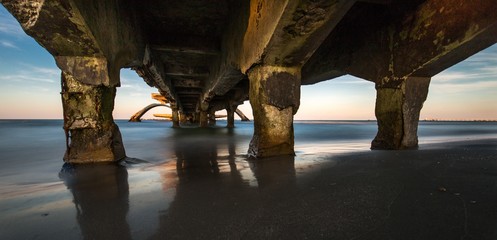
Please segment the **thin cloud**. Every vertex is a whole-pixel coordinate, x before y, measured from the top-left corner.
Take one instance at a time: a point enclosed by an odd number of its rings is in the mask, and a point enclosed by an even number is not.
[[[25,37],[26,35],[19,23],[15,20],[13,16],[12,16],[4,10],[0,8],[0,33],[3,33],[10,36],[18,38]]]
[[[13,75],[6,75],[0,76],[0,80],[4,81],[15,82],[38,82],[51,83],[55,83],[55,80],[48,78],[39,77],[35,77],[31,75],[15,74],[11,74]]]
[[[33,71],[37,73],[46,75],[51,76],[57,77],[60,76],[61,72],[62,71],[56,68],[46,68],[34,66],[30,66],[32,70]]]
[[[23,69],[22,69],[6,74],[0,76],[0,80],[4,81],[13,82],[28,82],[49,83],[53,83],[57,82],[60,78],[60,70],[53,68],[46,68],[34,66],[27,64],[22,63]]]
[[[484,73],[482,74],[488,75],[497,76],[497,61],[494,62],[495,64],[491,66],[482,67],[478,70],[480,70]],[[497,55],[496,58],[497,60]]]
[[[121,87],[119,88],[125,89],[128,91],[132,89],[132,90],[141,91],[150,91],[150,87],[139,77],[138,76],[135,78],[130,78],[123,76],[120,77]]]
[[[4,40],[0,40],[0,45],[7,48],[19,49],[19,47],[18,47],[13,43],[9,41]]]
[[[496,45],[489,48],[483,52],[478,53],[475,55],[465,60],[465,62],[470,63],[481,63],[488,64],[489,62],[493,62],[493,63],[497,62],[497,45]]]
[[[493,92],[497,93],[497,44],[487,49],[446,70],[432,77],[430,89],[431,89],[441,92],[453,94],[456,93],[470,92],[474,93]]]
[[[476,81],[478,82],[468,83],[442,83],[432,84],[429,89],[435,89],[442,92],[451,93],[474,92],[493,91],[497,93],[497,81],[487,81],[483,82],[481,81]]]
[[[121,86],[119,87],[124,88],[133,88],[136,86],[129,84],[121,84]]]
[[[129,96],[134,97],[141,97],[145,96],[145,94],[136,92],[132,92],[134,93],[130,93]]]
[[[474,80],[487,81],[492,81],[497,80],[497,65],[495,66],[488,66],[476,68],[472,68],[465,71],[454,71],[448,70],[441,73],[432,77],[432,82],[473,82]]]
[[[464,79],[473,79],[481,77],[479,74],[466,72],[458,71],[448,71],[439,74],[431,78],[433,83],[437,82],[447,82],[459,80]]]

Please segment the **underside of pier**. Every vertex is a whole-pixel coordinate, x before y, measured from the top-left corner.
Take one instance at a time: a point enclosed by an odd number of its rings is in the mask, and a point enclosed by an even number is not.
[[[376,109],[378,132],[371,145],[372,149],[395,149],[416,148],[419,113],[427,96],[430,80],[432,76],[497,42],[497,0],[411,0],[284,0],[278,1],[256,0],[247,1],[227,0],[212,1],[206,0],[146,0],[0,0],[21,24],[24,30],[53,55],[61,72],[64,125],[68,141],[65,162],[82,163],[119,160],[125,156],[120,133],[112,118],[116,87],[120,86],[119,72],[121,68],[133,68],[147,84],[156,88],[173,111],[172,116],[175,128],[180,126],[180,118],[194,119],[202,127],[209,126],[208,121],[219,110],[226,109],[228,116],[232,116],[237,106],[249,99],[252,106],[254,118],[254,134],[248,150],[249,155],[257,158],[294,154],[293,116],[299,109],[301,85],[312,84],[348,74],[374,82],[377,90]]]

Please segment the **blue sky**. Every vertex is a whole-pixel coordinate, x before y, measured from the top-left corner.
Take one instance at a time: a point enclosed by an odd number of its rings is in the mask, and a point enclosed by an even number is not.
[[[0,4],[0,119],[58,119],[62,118],[62,110],[60,96],[60,71],[56,66],[52,56],[31,38],[25,34],[16,20]],[[433,77],[430,86],[428,97],[421,112],[421,119],[429,118],[461,120],[472,119],[497,119],[497,44],[452,67]],[[375,91],[373,83],[350,76],[346,76],[308,86],[302,86],[301,106],[295,118],[300,120],[315,119],[374,119]],[[132,71],[123,68],[121,72],[121,86],[118,90],[114,113],[115,119],[128,119],[134,112],[155,101],[150,98],[150,94],[157,91],[148,86]],[[249,101],[239,107],[247,116],[252,117]],[[157,108],[145,116],[149,118],[155,113],[169,112],[171,110]]]

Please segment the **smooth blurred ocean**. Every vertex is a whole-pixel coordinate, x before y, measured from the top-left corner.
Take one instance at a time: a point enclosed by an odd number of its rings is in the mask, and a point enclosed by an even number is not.
[[[171,121],[144,121],[140,123],[131,123],[124,120],[116,120],[121,131],[127,156],[140,164],[132,164],[127,161],[125,167],[112,165],[86,166],[77,169],[64,167],[62,158],[65,150],[65,139],[61,120],[0,120],[0,223],[3,227],[0,231],[0,239],[81,239],[85,238],[156,239],[161,231],[177,221],[177,216],[193,216],[190,211],[201,208],[209,220],[215,215],[229,222],[218,210],[231,208],[213,208],[213,203],[247,201],[233,212],[237,218],[245,214],[237,212],[245,206],[251,206],[266,193],[270,196],[277,196],[294,190],[270,191],[290,177],[290,183],[298,182],[307,190],[306,180],[300,177],[336,164],[334,157],[344,153],[362,154],[369,153],[370,142],[375,136],[377,128],[375,121],[294,121],[296,155],[294,159],[272,162],[261,161],[256,164],[246,159],[246,154],[253,130],[253,122],[236,122],[236,129],[225,129],[226,121],[218,121],[216,127],[201,129],[195,127],[171,128]],[[497,122],[421,122],[419,128],[420,149],[428,149],[436,143],[489,139],[490,147],[497,142]],[[408,152],[384,151],[374,156],[384,159],[395,159]],[[171,214],[173,222],[162,222]],[[493,156],[474,157],[484,160]],[[472,150],[465,154],[479,154]]]
[[[243,158],[246,153],[253,131],[253,122],[245,122],[237,121],[235,128],[231,130],[226,128],[226,121],[222,120],[217,121],[216,127],[201,129],[194,127],[184,127],[180,129],[171,129],[171,122],[147,120],[139,123],[129,122],[125,120],[116,120],[122,134],[127,156],[153,163],[162,163],[176,160],[178,155],[191,152],[214,152],[219,155],[231,153]],[[0,182],[52,181],[59,180],[56,173],[63,164],[62,158],[65,150],[65,140],[62,125],[62,120],[0,120]],[[375,121],[295,121],[294,125],[295,137],[295,148],[297,156],[323,152],[330,153],[348,151],[363,151],[369,149],[371,140],[375,137],[377,126]],[[421,148],[430,144],[464,140],[473,140],[497,137],[497,122],[420,122],[418,134]]]

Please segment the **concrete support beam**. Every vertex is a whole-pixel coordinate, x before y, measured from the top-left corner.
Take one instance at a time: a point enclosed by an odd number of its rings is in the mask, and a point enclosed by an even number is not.
[[[234,121],[234,117],[235,111],[233,109],[229,109],[229,111],[227,108],[227,128],[234,128],[235,126]]]
[[[6,0],[0,1],[19,21],[25,32],[31,36],[51,54],[55,57],[56,63],[62,71],[62,101],[64,112],[64,127],[67,139],[67,149],[64,160],[71,163],[105,162],[118,160],[124,158],[125,154],[119,130],[112,119],[112,113],[116,91],[115,87],[120,85],[119,72],[122,67],[131,67],[141,65],[144,53],[144,45],[140,37],[141,33],[138,27],[131,2],[121,1],[75,0],[64,1],[60,0],[43,1],[39,0],[21,1]]]
[[[243,79],[243,73],[247,73],[252,66],[259,64],[290,67],[302,66],[313,53],[355,2],[355,0],[345,1],[321,1],[299,0],[292,1],[282,0],[280,1],[253,1],[240,3],[237,8],[240,12],[234,15],[223,40],[221,57],[211,70],[211,76],[204,89],[202,100],[208,102],[216,95],[223,95]]]
[[[445,0],[427,0],[414,7],[409,7],[403,3],[393,1],[391,7],[383,9],[371,5],[354,8],[352,13],[341,22],[304,66],[302,70],[304,84],[309,84],[330,79],[345,74],[350,74],[376,83],[377,92],[376,113],[379,129],[376,137],[372,144],[372,149],[395,149],[412,148],[417,146],[417,127],[419,112],[426,97],[430,77],[491,45],[497,41],[497,16],[494,12],[495,0],[482,0],[477,3],[460,0],[455,1]],[[362,21],[357,21],[356,16],[361,16]],[[350,29],[352,24],[358,27]]]
[[[330,79],[345,74],[350,74],[374,82],[380,81],[384,82],[411,76],[431,77],[451,66],[497,42],[497,18],[494,0],[481,0],[474,2],[459,0],[426,0],[417,7],[405,9],[405,3],[392,1],[391,9],[403,9],[397,11],[385,9],[377,11],[373,9],[362,12],[357,8],[355,13],[344,19],[328,37],[304,66],[302,70],[304,84],[310,84]],[[356,15],[362,16],[363,21],[357,21]],[[349,28],[353,24],[358,26],[355,28]]]
[[[216,56],[220,54],[220,50],[216,48],[208,45],[203,45],[195,46],[195,47],[179,45],[179,44],[175,45],[169,44],[171,45],[153,45],[152,48],[154,50],[166,52],[179,53],[199,54],[200,55],[212,55]]]
[[[195,79],[185,78],[183,79],[175,79],[173,83],[173,86],[177,88],[188,88],[192,89],[194,88],[201,89],[203,86],[203,84],[201,80]]]
[[[400,30],[394,38],[395,47],[393,48],[392,61],[396,61],[393,71],[409,75],[430,77],[492,45],[497,42],[497,14],[495,14],[496,0],[465,1],[461,0],[429,0],[424,3],[414,12],[403,19]]]
[[[258,158],[275,156],[280,155],[294,155],[294,146],[293,115],[297,112],[300,102],[300,69],[296,68],[290,68],[266,66],[259,66],[254,68],[249,72],[250,86],[250,102],[252,106],[254,118],[254,134],[248,152],[249,156]]]
[[[171,77],[179,77],[196,78],[206,78],[210,75],[209,74],[208,72],[200,73],[194,73],[196,72],[191,73],[175,72],[165,72],[165,75]]]
[[[151,104],[145,107],[139,111],[135,113],[131,118],[130,116],[129,122],[141,122],[141,117],[145,114],[150,110],[153,108],[161,106],[168,107],[170,106],[164,104],[158,103],[154,103],[156,104]]]
[[[376,84],[377,94],[375,114],[378,122],[378,132],[371,145],[371,149],[402,149],[417,148],[418,144],[417,132],[420,113],[423,104],[427,97],[430,80],[430,78],[420,77],[410,77],[405,80],[400,82],[395,86],[390,85],[386,86]]]
[[[188,117],[185,113],[181,112],[179,112],[179,119],[180,125],[182,124],[186,124],[189,118]]]
[[[101,85],[91,85],[82,82],[69,72],[62,71],[62,98],[64,118],[64,129],[66,134],[67,149],[63,160],[70,163],[110,162],[119,160],[125,157],[125,152],[119,130],[113,120],[112,113],[114,106],[114,99],[116,92],[115,87],[109,87]]]
[[[206,128],[204,127],[208,127],[208,112],[206,111],[200,111],[199,114],[198,118],[199,123],[199,127]]]
[[[391,3],[393,1],[391,0],[360,0],[358,1],[363,2],[377,4],[381,4],[386,5]]]
[[[225,94],[244,78],[244,74],[240,70],[239,62],[244,35],[246,31],[250,8],[250,1],[234,1],[234,11],[229,15],[230,20],[226,32],[223,37],[220,52],[209,70],[210,74],[208,79],[203,89],[203,93],[201,97],[201,101],[209,102],[216,95],[220,96]]]
[[[262,62],[266,64],[278,66],[302,66],[311,56],[352,6],[355,2],[354,0],[346,1],[314,1],[304,0],[290,1],[251,1],[250,14],[247,31],[244,38],[240,65],[243,73],[251,68],[253,64]]]
[[[160,92],[168,101],[172,103],[176,103],[177,96],[173,89],[173,86],[169,78],[167,78],[164,69],[163,64],[157,61],[158,57],[155,56],[148,46],[145,50],[145,52],[142,65],[134,68],[134,69],[140,77],[142,77],[147,84],[152,87],[156,87]],[[177,106],[180,108],[182,106]]]
[[[151,98],[156,100],[158,101],[162,104],[170,103],[169,102],[169,100],[165,97],[159,93],[151,93]]]
[[[172,127],[175,128],[179,128],[180,126],[179,110],[178,109],[176,105],[172,105],[171,107],[172,113]]]
[[[1,2],[20,22],[26,33],[31,36],[54,56],[74,56],[105,57],[113,69],[109,69],[109,74],[118,76],[120,68],[140,65],[143,57],[144,44],[141,38],[141,30],[138,26],[134,12],[129,10],[134,8],[133,3],[122,1],[74,0],[53,0],[49,1],[35,0],[23,1],[5,0]]]
[[[95,36],[85,21],[81,13],[73,1],[43,1],[39,0],[27,1],[12,1],[5,0],[1,2],[6,8],[20,23],[25,32],[32,37],[49,52],[54,56],[103,56],[104,52],[100,47]]]
[[[216,124],[216,118],[215,111],[211,110],[210,112],[209,110],[208,119],[208,125],[211,126],[215,126]]]
[[[226,106],[227,118],[227,128],[233,128],[235,127],[234,123],[234,119],[235,111],[237,108],[237,106],[235,106],[229,102],[228,102]]]
[[[250,121],[241,110],[237,109],[236,108],[235,113],[240,117],[241,121]]]
[[[301,68],[325,39],[356,1],[320,1],[298,0],[296,1],[250,1],[250,13],[247,29],[243,39],[239,65],[242,72],[247,72],[250,80],[250,90],[249,94],[254,116],[254,135],[249,148],[249,155],[256,158],[280,155],[294,155],[293,115],[298,111],[300,98]]]

